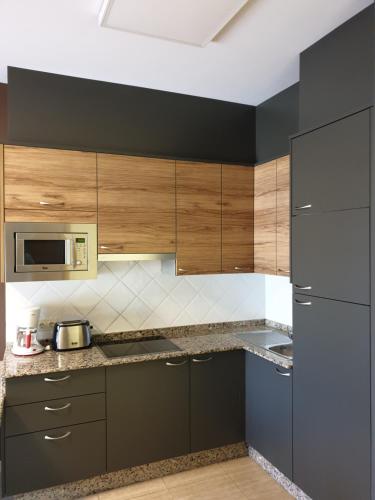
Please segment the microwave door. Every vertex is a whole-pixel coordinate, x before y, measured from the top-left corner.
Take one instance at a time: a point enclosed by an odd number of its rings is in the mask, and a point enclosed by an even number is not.
[[[69,235],[53,235],[52,234],[28,234],[16,235],[16,272],[45,271],[62,271],[72,269],[72,241]]]

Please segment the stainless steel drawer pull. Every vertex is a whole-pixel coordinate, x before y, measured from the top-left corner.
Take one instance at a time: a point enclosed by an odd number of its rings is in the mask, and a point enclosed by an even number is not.
[[[181,366],[186,364],[187,362],[187,360],[185,360],[179,363],[166,362],[166,366]]]
[[[295,210],[302,210],[312,208],[312,204],[305,204],[307,205],[297,206],[296,205]]]
[[[312,290],[312,287],[308,285],[309,286],[303,286],[295,284],[294,286],[296,289],[303,290]]]
[[[44,201],[39,201],[39,205],[44,206],[64,206],[64,202],[58,202],[52,203]]]
[[[45,435],[44,438],[46,440],[52,441],[61,440],[65,439],[71,435],[71,431],[69,431],[64,434],[60,436],[57,436],[57,437]]]
[[[62,410],[68,409],[71,405],[71,403],[67,403],[67,404],[61,407],[56,408],[52,408],[47,406],[43,409],[46,411],[53,412],[63,411]]]
[[[242,268],[238,266],[236,266],[235,265],[234,270],[241,270]]]
[[[291,373],[289,372],[283,372],[281,371],[277,368],[275,368],[275,370],[277,374],[282,376],[289,377],[291,376]]]
[[[311,306],[312,304],[312,302],[310,301],[305,301],[307,302],[296,300],[298,299],[295,299],[295,303],[302,306]]]
[[[195,358],[192,359],[193,363],[202,363],[210,361],[213,359],[213,356],[203,359]]]
[[[71,378],[71,375],[67,375],[61,378],[56,379],[52,379],[47,377],[45,378],[44,379],[45,382],[59,382],[69,380],[67,379]]]
[[[104,245],[100,245],[100,249],[109,249],[109,247]]]
[[[178,268],[178,271],[181,272],[188,272],[188,270],[183,268]]]

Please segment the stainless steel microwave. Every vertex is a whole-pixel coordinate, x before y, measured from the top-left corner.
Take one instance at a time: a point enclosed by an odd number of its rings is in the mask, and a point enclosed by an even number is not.
[[[85,279],[95,278],[97,274],[97,224],[24,223],[5,223],[5,259],[6,281],[10,282]]]

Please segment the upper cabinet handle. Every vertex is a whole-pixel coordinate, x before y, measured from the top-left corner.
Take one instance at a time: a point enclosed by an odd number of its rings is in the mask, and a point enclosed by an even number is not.
[[[291,373],[289,372],[283,372],[281,371],[277,368],[275,368],[276,373],[281,376],[290,377],[291,375]]]
[[[166,362],[166,366],[181,366],[187,363],[187,360],[183,360],[185,361],[178,363]]]
[[[44,378],[45,383],[46,382],[59,382],[67,380],[71,377],[71,375],[67,375],[61,378],[56,379],[46,378],[48,377]]]
[[[108,246],[100,245],[100,248],[103,249],[108,249],[109,247]]]
[[[312,288],[311,286],[307,285],[308,286],[303,286],[295,284],[294,287],[300,290],[311,290]]]
[[[55,437],[47,435],[44,436],[44,439],[47,440],[53,441],[60,440],[64,439],[70,436],[71,434],[71,432],[69,431],[64,434],[60,436]]]
[[[241,270],[241,267],[237,266],[236,267],[235,265],[234,270]]]
[[[178,271],[183,272],[187,272],[189,271],[183,268],[178,268]]]
[[[66,204],[63,202],[56,202],[52,203],[44,201],[39,201],[39,205],[44,206],[63,206]]]
[[[297,299],[295,299],[295,303],[302,306],[311,306],[312,304],[312,302],[310,301],[305,301],[307,302],[301,301],[300,301]]]
[[[194,358],[192,359],[193,363],[202,363],[210,361],[213,359],[213,356],[211,356],[209,357],[204,359]]]
[[[305,204],[307,205],[297,206],[296,205],[295,210],[300,210],[312,208],[312,204]]]
[[[50,407],[46,406],[44,409],[45,411],[56,412],[64,410],[70,407],[71,405],[71,403],[67,403],[67,404],[61,407],[55,408]]]

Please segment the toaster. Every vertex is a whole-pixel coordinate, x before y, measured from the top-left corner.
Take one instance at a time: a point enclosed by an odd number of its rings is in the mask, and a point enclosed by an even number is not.
[[[87,348],[91,346],[91,334],[90,329],[91,329],[89,321],[85,320],[74,320],[72,321],[65,321],[57,322],[54,326],[52,344],[53,350],[60,351]]]

